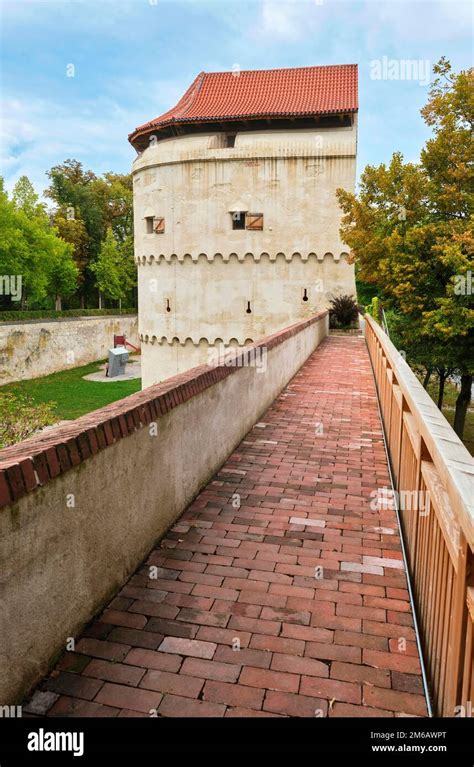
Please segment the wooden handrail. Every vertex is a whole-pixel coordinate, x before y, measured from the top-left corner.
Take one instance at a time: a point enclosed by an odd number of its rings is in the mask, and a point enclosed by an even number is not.
[[[474,460],[422,386],[400,353],[375,321],[366,315],[365,334],[376,383],[395,489],[398,494],[400,518],[409,567],[428,681],[435,713],[444,716],[472,716],[473,675],[474,531]]]

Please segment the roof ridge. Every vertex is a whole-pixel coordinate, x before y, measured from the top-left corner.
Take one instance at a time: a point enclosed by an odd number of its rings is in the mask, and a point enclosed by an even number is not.
[[[349,67],[358,67],[358,63],[350,63],[346,64],[311,65],[300,66],[296,67],[280,67],[260,69],[240,69],[238,70],[240,74],[245,73],[260,73],[286,71],[298,71],[305,70],[324,69],[342,67],[346,68]],[[211,75],[234,74],[235,70],[230,70],[204,71],[200,73],[207,76]]]

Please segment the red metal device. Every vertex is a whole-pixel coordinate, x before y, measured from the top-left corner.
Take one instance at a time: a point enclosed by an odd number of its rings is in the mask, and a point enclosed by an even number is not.
[[[135,346],[129,342],[127,340],[125,335],[114,335],[114,349],[118,346],[128,346],[135,350],[137,352],[141,352],[140,348]]]

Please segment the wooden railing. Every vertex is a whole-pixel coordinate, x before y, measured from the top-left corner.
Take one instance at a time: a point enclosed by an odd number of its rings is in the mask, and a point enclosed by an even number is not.
[[[414,598],[428,684],[434,714],[438,716],[473,716],[474,690],[473,656],[474,586],[473,558],[474,542],[474,462],[469,453],[422,386],[403,358],[377,323],[366,315],[365,334],[377,387],[387,446],[389,454]]]

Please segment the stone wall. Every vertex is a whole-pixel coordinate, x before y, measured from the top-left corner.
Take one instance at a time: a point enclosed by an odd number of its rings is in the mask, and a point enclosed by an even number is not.
[[[3,579],[0,675],[0,706],[17,702],[46,672],[67,643],[115,593],[231,453],[328,333],[328,314],[324,312],[266,338],[249,348],[230,352],[231,357],[213,367],[203,365],[17,445],[0,451],[0,570]]]
[[[70,368],[81,366],[106,357],[108,349],[113,346],[113,336],[125,334],[132,344],[139,346],[137,317],[128,315],[116,316],[66,318],[41,320],[30,320],[13,323],[0,321],[0,385],[19,380],[39,377]]]

